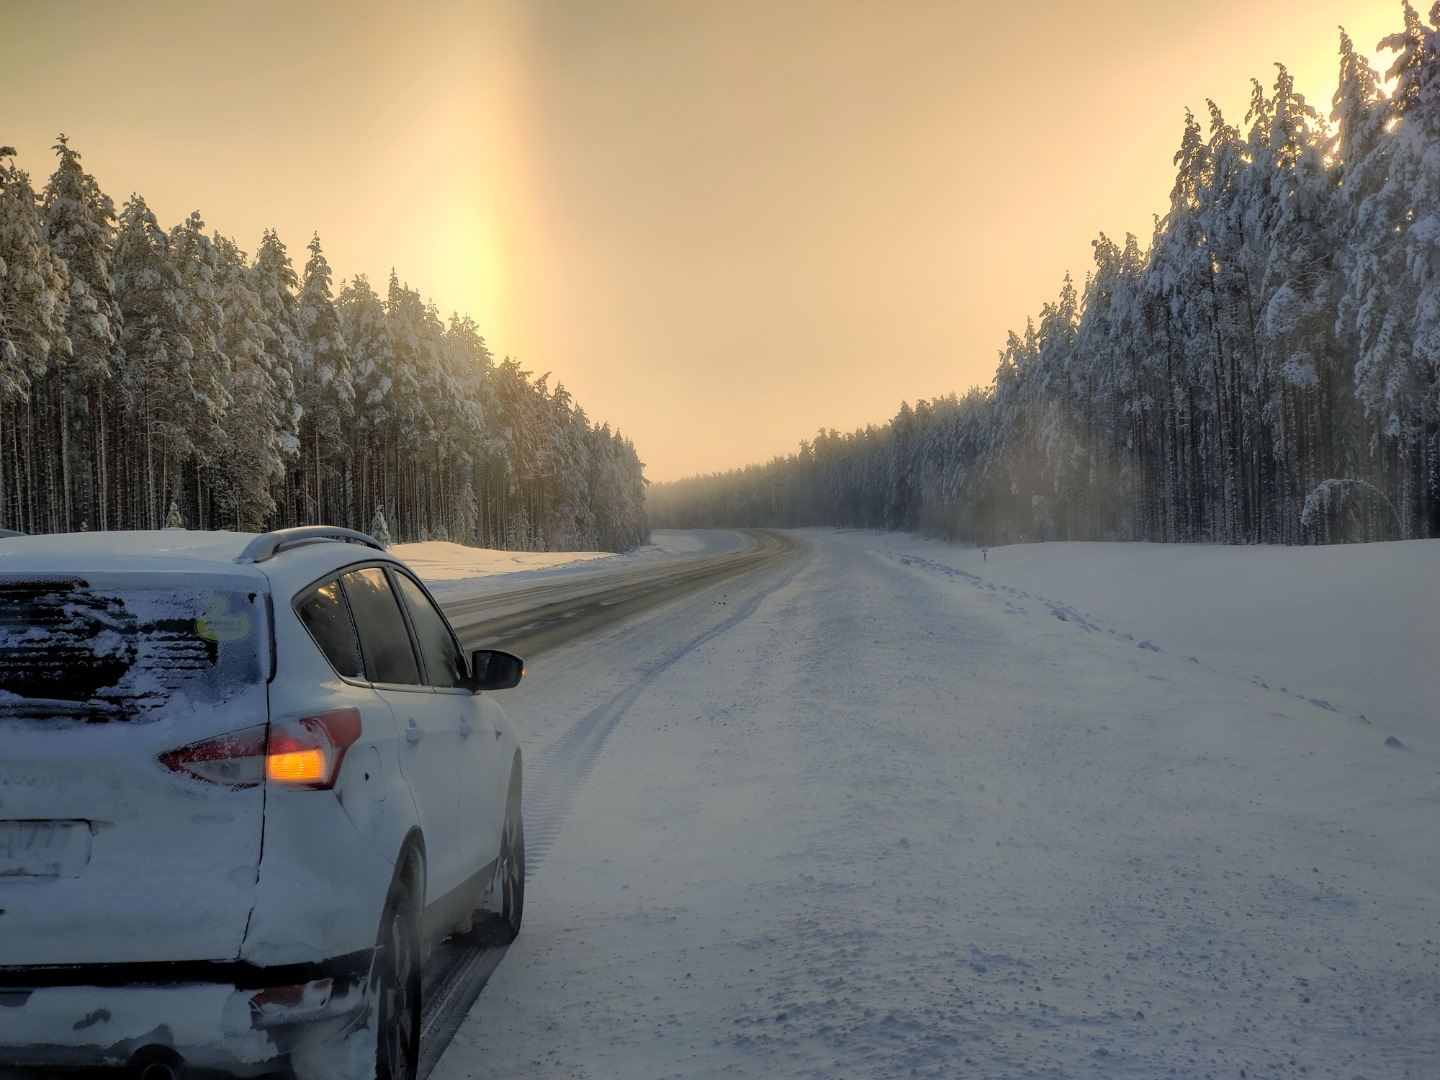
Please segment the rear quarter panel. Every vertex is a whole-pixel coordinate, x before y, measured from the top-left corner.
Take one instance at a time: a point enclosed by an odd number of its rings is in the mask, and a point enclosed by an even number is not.
[[[270,782],[266,786],[264,844],[254,909],[242,957],[256,964],[304,962],[373,946],[398,852],[417,820],[413,799],[397,765],[398,728],[387,704],[369,685],[344,680],[336,674],[292,610],[292,597],[315,582],[275,583],[276,676],[271,686],[271,723],[343,708],[357,707],[362,717],[362,737],[347,750],[333,790],[295,790]]]

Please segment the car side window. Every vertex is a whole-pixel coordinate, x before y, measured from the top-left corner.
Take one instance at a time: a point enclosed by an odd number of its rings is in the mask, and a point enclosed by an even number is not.
[[[354,617],[369,679],[378,683],[416,685],[423,683],[408,631],[396,598],[382,569],[371,567],[346,573],[341,579]]]
[[[462,687],[466,685],[466,666],[462,654],[446,621],[417,583],[403,573],[395,572],[393,576],[407,607],[425,665],[429,684],[438,687]]]
[[[358,638],[338,580],[332,579],[297,598],[294,602],[295,611],[325,657],[339,675],[352,678],[364,678],[364,670]]]

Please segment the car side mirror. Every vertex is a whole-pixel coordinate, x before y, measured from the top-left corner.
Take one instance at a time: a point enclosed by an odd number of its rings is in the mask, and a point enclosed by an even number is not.
[[[472,687],[476,691],[509,689],[518,685],[525,672],[524,661],[516,655],[498,650],[477,650],[471,655]]]

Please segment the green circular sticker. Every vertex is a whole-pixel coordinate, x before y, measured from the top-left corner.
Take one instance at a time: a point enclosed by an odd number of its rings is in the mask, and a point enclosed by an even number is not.
[[[214,642],[231,642],[240,640],[248,636],[250,625],[249,616],[245,614],[233,615],[228,613],[229,603],[228,598],[222,595],[217,595],[212,598],[209,609],[196,620],[196,632],[201,637]]]

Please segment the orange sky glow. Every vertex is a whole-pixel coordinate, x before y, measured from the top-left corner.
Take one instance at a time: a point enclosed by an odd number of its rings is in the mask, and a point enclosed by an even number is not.
[[[7,68],[0,137],[39,182],[51,171],[54,136],[63,130],[117,205],[137,190],[168,226],[193,210],[252,253],[265,227],[276,227],[298,265],[316,229],[338,279],[365,272],[382,291],[390,269],[448,312],[473,314],[494,351],[565,384],[588,413],[632,437],[654,481],[734,467],[791,451],[819,427],[850,429],[891,417],[900,402],[990,383],[1004,337],[1055,295],[1067,270],[1083,280],[1096,234],[1148,236],[1168,197],[1184,112],[1214,97],[1232,122],[1244,118],[1251,75],[1273,84],[1276,60],[1287,63],[1310,102],[1329,114],[1340,24],[1382,73],[1390,58],[1373,46],[1403,24],[1399,0],[1215,0],[1205,5],[1114,0],[1004,4],[916,0],[490,0],[480,3],[15,1],[0,5]]]

